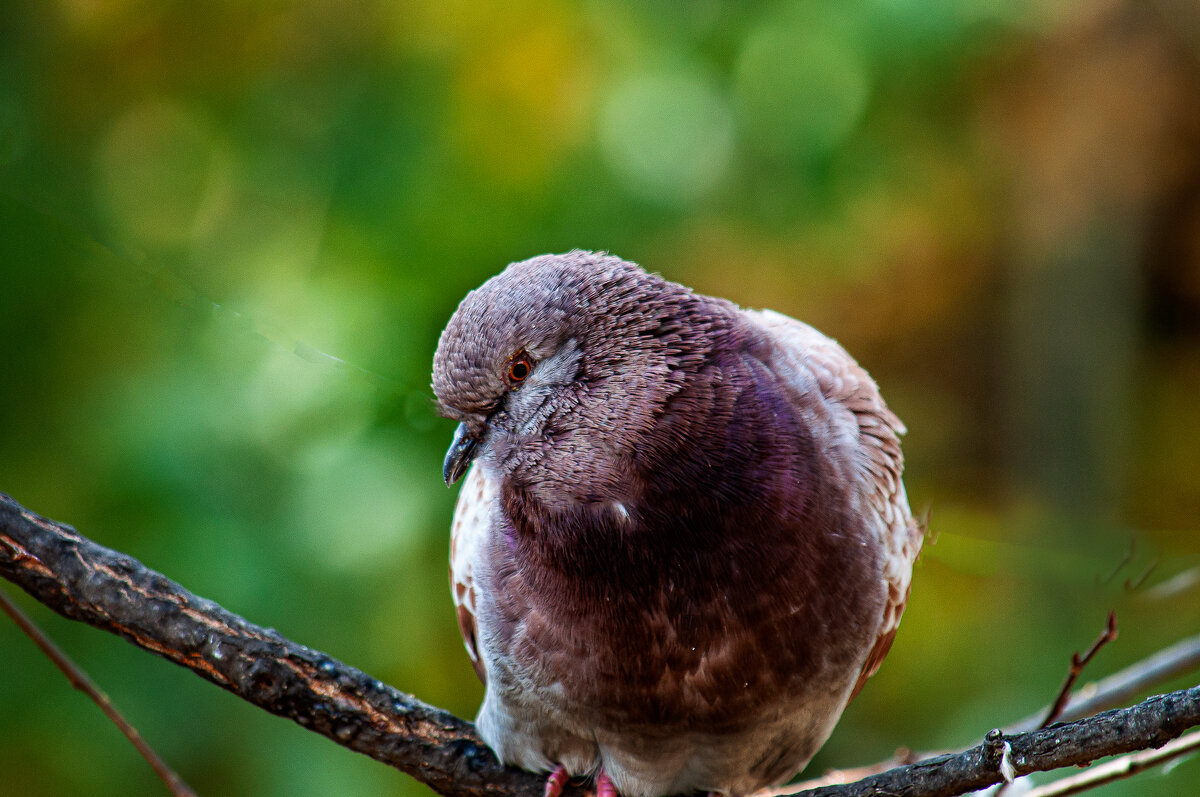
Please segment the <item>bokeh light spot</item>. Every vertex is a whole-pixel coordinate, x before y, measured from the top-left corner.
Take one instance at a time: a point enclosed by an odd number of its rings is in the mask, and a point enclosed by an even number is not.
[[[725,99],[712,82],[694,72],[643,73],[616,85],[602,108],[599,131],[602,154],[607,164],[618,176],[629,191],[641,197],[666,204],[685,204],[700,198],[715,186],[728,170],[732,154],[732,119]]]
[[[95,197],[98,208],[116,233],[137,244],[164,245],[182,242],[188,238],[215,186],[215,177],[223,172],[224,150],[210,127],[190,111],[176,104],[159,101],[139,105],[117,120],[102,139],[95,156]]]
[[[459,157],[472,166],[476,175],[505,184],[530,185],[544,179],[575,142],[583,139],[591,93],[588,59],[579,57],[581,49],[574,33],[558,15],[547,14],[502,39],[482,42],[467,57],[454,97],[453,131]]]
[[[323,567],[360,575],[375,570],[387,570],[412,553],[432,519],[436,505],[437,470],[414,463],[406,455],[403,441],[378,439],[364,442],[348,450],[346,459],[308,473],[310,480],[302,485],[296,500],[295,535],[292,541],[298,554],[321,561]]]
[[[834,147],[853,129],[864,111],[870,92],[870,78],[862,55],[852,42],[828,31],[809,26],[782,27],[764,23],[747,37],[737,63],[736,84],[740,124],[751,146],[770,156],[783,157],[824,153]]]

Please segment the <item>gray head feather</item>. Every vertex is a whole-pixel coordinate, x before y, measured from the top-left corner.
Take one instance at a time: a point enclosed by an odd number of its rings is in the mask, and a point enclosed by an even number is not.
[[[540,486],[548,497],[579,496],[583,480],[595,498],[622,494],[622,465],[650,429],[663,405],[685,383],[688,371],[703,362],[712,345],[710,337],[727,321],[733,305],[703,297],[606,253],[575,251],[562,255],[544,255],[514,264],[465,297],[443,332],[434,360],[433,387],[443,414],[462,422],[479,445],[479,460],[497,474]],[[524,352],[532,359],[532,372],[518,383],[510,377],[509,365]]]

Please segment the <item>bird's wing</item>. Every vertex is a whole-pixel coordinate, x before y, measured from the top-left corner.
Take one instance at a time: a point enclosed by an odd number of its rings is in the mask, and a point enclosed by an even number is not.
[[[458,623],[465,647],[480,680],[487,683],[484,663],[479,653],[476,635],[476,592],[474,576],[475,565],[482,550],[496,502],[497,492],[496,484],[485,476],[482,469],[476,465],[469,472],[460,490],[452,522],[450,545],[449,577]]]
[[[889,650],[908,599],[912,564],[920,550],[924,532],[912,517],[902,480],[903,459],[899,439],[906,429],[898,417],[887,408],[874,381],[839,344],[808,325],[770,310],[748,313],[778,342],[793,373],[784,375],[804,391],[815,385],[825,399],[819,423],[827,423],[836,445],[850,450],[851,478],[858,484],[860,508],[879,540],[884,559],[882,575],[888,593],[877,637],[852,693],[857,694],[869,677],[877,670]]]

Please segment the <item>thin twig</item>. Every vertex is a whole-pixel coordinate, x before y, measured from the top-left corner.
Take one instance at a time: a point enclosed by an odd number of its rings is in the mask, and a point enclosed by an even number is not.
[[[1124,582],[1124,588],[1126,592],[1132,592],[1138,590],[1152,572],[1156,569],[1159,563],[1159,558],[1157,555],[1154,560],[1149,564],[1137,578],[1132,580],[1127,578]]]
[[[1072,721],[1124,704],[1155,686],[1178,676],[1200,669],[1200,633],[1182,640],[1116,673],[1086,685],[1072,694],[1058,719],[1065,722]],[[1043,709],[1005,729],[1007,733],[1029,731],[1038,727],[1049,709]]]
[[[1106,628],[1082,656],[1078,653],[1073,654],[1068,673],[1060,690],[1053,704],[1039,727],[1043,728],[1047,727],[1061,716],[1070,696],[1072,688],[1085,667],[1102,647],[1117,638],[1118,633],[1116,616],[1114,611],[1109,611]]]
[[[1037,727],[1041,729],[1047,727],[1060,717],[1070,697],[1072,688],[1085,667],[1102,647],[1117,638],[1117,624],[1115,612],[1110,610],[1107,620],[1106,629],[1101,633],[1084,654],[1073,653],[1067,675],[1054,701],[1042,721]],[[993,792],[992,797],[1002,797],[1010,783],[1005,782]]]
[[[0,607],[55,665],[65,675],[72,686],[89,697],[117,727],[125,737],[129,740],[175,797],[196,797],[195,793],[157,754],[115,707],[106,693],[97,686],[84,671],[69,658],[4,592],[0,589]]]
[[[1200,731],[1194,731],[1169,742],[1159,749],[1129,754],[1093,767],[1086,772],[1066,777],[1026,792],[1024,797],[1065,797],[1083,792],[1118,780],[1127,778],[1146,770],[1173,760],[1200,749]]]
[[[1137,540],[1136,536],[1131,536],[1129,548],[1123,557],[1109,574],[1102,579],[1098,578],[1099,583],[1104,584],[1108,583],[1128,564],[1136,557],[1137,545]]]

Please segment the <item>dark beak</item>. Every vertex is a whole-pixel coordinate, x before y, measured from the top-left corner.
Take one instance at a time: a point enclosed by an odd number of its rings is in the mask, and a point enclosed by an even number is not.
[[[447,452],[443,466],[443,475],[448,487],[459,480],[475,456],[478,440],[471,436],[466,423],[460,423],[456,428],[451,446]]]

